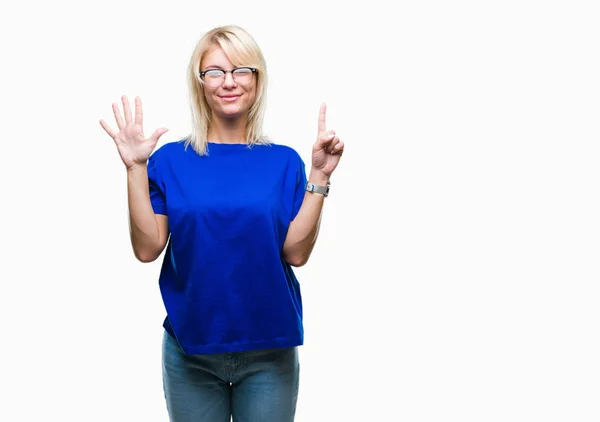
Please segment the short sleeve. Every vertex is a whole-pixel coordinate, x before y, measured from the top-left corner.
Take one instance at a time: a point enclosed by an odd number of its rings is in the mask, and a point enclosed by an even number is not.
[[[147,167],[149,187],[150,200],[155,214],[167,214],[166,199],[163,182],[162,181],[159,160],[157,161],[158,151],[155,151],[150,157],[148,161]]]
[[[296,181],[294,197],[294,201],[292,211],[292,216],[291,220],[294,220],[300,210],[302,204],[306,193],[306,188],[307,178],[306,174],[305,165],[301,157],[298,154],[298,163],[296,177]]]

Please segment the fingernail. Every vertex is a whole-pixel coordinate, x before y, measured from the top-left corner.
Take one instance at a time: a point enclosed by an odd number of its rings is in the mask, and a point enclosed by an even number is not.
[[[333,139],[335,136],[335,134],[330,134],[327,139]]]

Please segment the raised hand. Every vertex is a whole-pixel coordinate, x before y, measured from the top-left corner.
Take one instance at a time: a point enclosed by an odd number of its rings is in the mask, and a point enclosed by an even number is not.
[[[317,140],[313,147],[312,160],[312,170],[322,173],[325,177],[329,178],[339,163],[344,150],[344,144],[335,133],[335,131],[331,130],[327,131],[326,126],[326,105],[324,102],[320,108],[318,123],[318,133]]]
[[[102,127],[114,141],[123,162],[128,170],[132,169],[134,166],[146,163],[161,136],[169,130],[165,128],[158,128],[149,138],[145,138],[143,131],[143,114],[141,100],[138,96],[135,99],[135,118],[133,121],[129,102],[126,96],[122,96],[123,112],[123,117],[121,116],[117,103],[112,104],[113,111],[119,131],[116,132],[110,128],[104,120],[99,120]]]

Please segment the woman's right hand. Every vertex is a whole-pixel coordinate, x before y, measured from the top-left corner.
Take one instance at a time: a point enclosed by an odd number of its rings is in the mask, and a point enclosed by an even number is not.
[[[126,96],[122,96],[124,120],[122,117],[117,104],[113,102],[112,106],[119,132],[112,130],[104,120],[99,120],[102,127],[114,141],[123,162],[129,171],[138,165],[145,165],[161,136],[169,130],[165,128],[158,128],[149,138],[145,138],[143,131],[143,116],[141,100],[138,96],[135,99],[135,119],[133,121],[129,102]]]

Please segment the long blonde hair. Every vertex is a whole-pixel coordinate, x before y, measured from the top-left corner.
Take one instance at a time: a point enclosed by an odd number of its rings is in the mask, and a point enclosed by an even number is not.
[[[256,68],[256,98],[254,104],[250,107],[246,129],[246,143],[250,145],[257,144],[270,144],[269,139],[263,135],[262,129],[266,105],[266,94],[267,80],[266,63],[262,53],[256,42],[248,32],[236,25],[228,25],[215,28],[205,33],[198,42],[191,56],[187,72],[190,105],[192,116],[192,132],[184,139],[186,147],[190,145],[199,155],[205,155],[211,116],[211,111],[204,94],[204,86],[200,78],[200,64],[205,54],[212,48],[216,46],[221,48],[234,66],[247,66]]]

